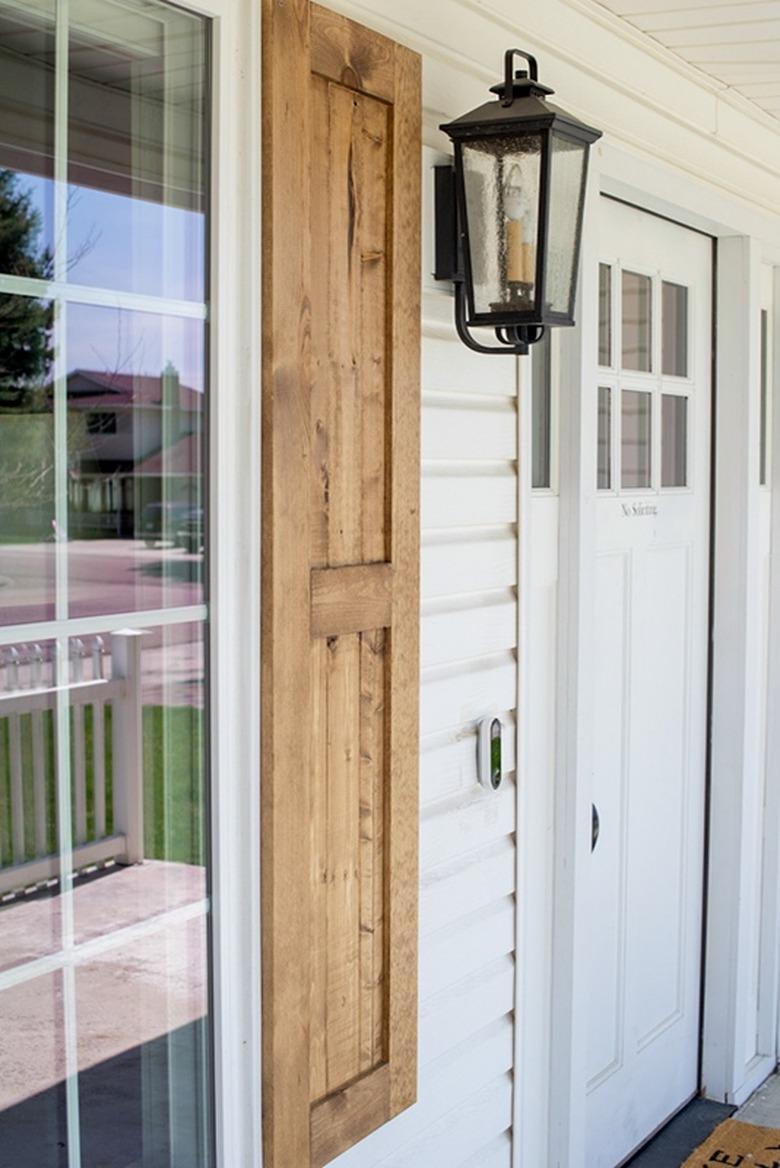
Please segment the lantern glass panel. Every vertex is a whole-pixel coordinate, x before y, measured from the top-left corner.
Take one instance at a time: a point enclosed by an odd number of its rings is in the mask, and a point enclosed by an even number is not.
[[[572,140],[554,132],[552,138],[550,167],[549,216],[546,253],[545,310],[570,315],[573,309],[578,247],[578,236],[585,171],[586,147],[584,143]]]
[[[494,315],[533,311],[536,306],[536,271],[542,138],[539,134],[506,137],[469,139],[462,146],[463,174],[468,226],[468,242],[475,314]]]

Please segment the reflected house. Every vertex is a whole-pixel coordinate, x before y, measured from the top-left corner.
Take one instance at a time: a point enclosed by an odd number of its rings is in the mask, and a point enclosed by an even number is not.
[[[69,480],[70,534],[73,538],[97,536],[131,537],[142,534],[142,514],[150,504],[194,505],[198,500],[197,477],[200,471],[200,452],[203,394],[181,383],[174,367],[169,363],[160,376],[113,373],[84,369],[74,370],[68,377],[67,397],[70,416],[81,415],[81,424],[70,428],[81,436],[71,450]]]

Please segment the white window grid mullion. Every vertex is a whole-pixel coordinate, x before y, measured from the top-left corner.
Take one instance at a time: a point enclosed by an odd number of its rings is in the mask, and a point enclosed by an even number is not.
[[[167,609],[144,610],[33,623],[22,625],[11,625],[0,628],[0,647],[81,635],[107,633],[126,628],[142,629],[162,627],[186,623],[204,623],[208,617],[208,608],[206,604],[174,607]]]
[[[144,294],[72,284],[63,279],[48,280],[4,274],[0,274],[0,293],[93,306],[143,312],[155,315],[181,317],[204,321],[208,318],[208,307],[203,302],[171,299]],[[57,252],[55,248],[55,267]]]
[[[104,933],[78,944],[73,944],[68,951],[62,950],[21,963],[0,972],[0,993],[6,990],[66,968],[83,965],[113,951],[195,919],[207,917],[210,910],[210,898],[202,899],[168,910],[130,925]]]
[[[65,632],[57,638],[55,659],[57,694],[55,711],[56,729],[56,769],[57,838],[59,857],[61,923],[63,1034],[65,1071],[66,1133],[69,1168],[81,1168],[75,973],[67,957],[72,952],[74,937],[74,912],[73,901],[70,739],[70,716],[67,686],[69,679],[69,641]],[[55,495],[55,615],[58,622],[66,621],[68,615],[67,534],[68,530],[67,383],[67,302],[54,295],[54,473]],[[54,282],[62,285],[67,275],[69,19],[69,0],[55,0],[54,195]]]

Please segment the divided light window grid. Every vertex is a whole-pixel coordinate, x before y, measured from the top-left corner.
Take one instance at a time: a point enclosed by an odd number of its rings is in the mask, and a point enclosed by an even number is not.
[[[0,1147],[19,1168],[129,1168],[137,1163],[208,1168],[213,1164],[209,1003],[207,768],[207,545],[204,447],[207,423],[207,179],[209,22],[163,3],[134,0],[38,0],[26,6],[0,0]]]

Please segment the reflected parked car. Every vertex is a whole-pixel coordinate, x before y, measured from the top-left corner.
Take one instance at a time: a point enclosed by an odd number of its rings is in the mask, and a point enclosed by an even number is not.
[[[145,541],[147,547],[153,547],[160,542],[166,542],[177,543],[176,534],[179,527],[193,509],[190,504],[183,502],[169,502],[153,502],[145,505],[142,514],[141,534]]]
[[[192,554],[203,552],[204,548],[203,523],[203,507],[191,507],[181,521],[175,535],[175,545]]]

